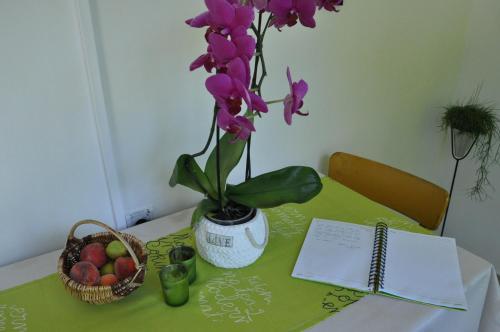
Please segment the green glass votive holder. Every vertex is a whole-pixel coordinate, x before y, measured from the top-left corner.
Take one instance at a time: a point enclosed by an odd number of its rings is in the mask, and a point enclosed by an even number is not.
[[[160,270],[159,275],[165,301],[168,305],[173,306],[180,306],[184,304],[188,301],[189,297],[189,289],[188,272],[185,266],[181,264],[171,264],[166,266],[165,266]]]
[[[181,264],[185,266],[188,271],[188,275],[189,283],[193,283],[196,279],[196,253],[193,247],[186,246],[177,246],[172,249],[169,253],[170,264]]]

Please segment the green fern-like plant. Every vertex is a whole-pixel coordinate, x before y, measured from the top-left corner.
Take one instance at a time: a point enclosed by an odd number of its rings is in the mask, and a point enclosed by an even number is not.
[[[476,171],[476,181],[473,187],[470,188],[469,195],[483,201],[488,195],[485,187],[492,187],[488,178],[490,166],[495,164],[500,165],[500,124],[499,119],[495,113],[496,110],[493,104],[479,102],[479,95],[482,87],[480,85],[471,97],[465,102],[459,102],[455,104],[447,106],[443,115],[441,126],[443,130],[454,129],[471,134],[476,139],[476,143],[473,149],[473,158],[480,164]]]

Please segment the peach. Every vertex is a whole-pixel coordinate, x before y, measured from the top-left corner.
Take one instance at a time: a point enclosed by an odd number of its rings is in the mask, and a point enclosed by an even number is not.
[[[80,261],[86,261],[91,263],[99,268],[106,264],[107,258],[104,246],[100,243],[92,243],[85,246],[82,250],[80,254]]]
[[[128,257],[120,257],[116,259],[114,267],[115,271],[115,274],[119,280],[122,280],[127,278],[133,276],[136,272],[135,264],[132,258]]]
[[[103,286],[111,286],[117,283],[118,283],[118,281],[117,277],[113,274],[107,274],[101,277],[101,279],[100,284]]]
[[[70,271],[70,277],[75,281],[81,284],[89,286],[94,286],[99,284],[100,280],[100,275],[99,271],[96,266],[89,262],[83,261],[84,262],[79,262],[74,265],[73,266]]]

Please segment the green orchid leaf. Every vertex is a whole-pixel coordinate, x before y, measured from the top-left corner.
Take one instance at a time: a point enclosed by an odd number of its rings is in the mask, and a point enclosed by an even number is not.
[[[193,228],[194,229],[201,220],[207,213],[216,211],[219,208],[217,202],[211,199],[203,199],[197,206],[193,213],[191,220],[191,228]]]
[[[224,192],[227,179],[230,173],[239,162],[245,149],[246,141],[238,140],[234,141],[234,135],[226,132],[219,141],[220,157],[220,175],[221,191]],[[205,168],[205,173],[213,187],[213,188],[217,188],[217,176],[216,149],[215,146],[207,161]]]
[[[317,195],[322,190],[322,184],[319,176],[314,169],[309,167],[293,166],[258,176],[240,184],[235,186],[228,185],[226,192],[226,196],[231,200],[235,202],[249,207],[258,208],[269,208],[278,206],[287,203],[303,203],[308,201]]]
[[[175,167],[169,182],[169,186],[173,187],[177,185],[182,185],[209,196],[213,198],[217,197],[216,193],[211,184],[205,173],[200,168],[195,160],[191,155],[183,154],[178,159]]]

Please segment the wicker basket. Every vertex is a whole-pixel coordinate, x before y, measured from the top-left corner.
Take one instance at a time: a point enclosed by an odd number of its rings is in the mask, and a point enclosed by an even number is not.
[[[131,293],[143,284],[146,270],[147,257],[147,253],[143,243],[134,236],[127,234],[122,234],[114,230],[105,224],[94,220],[83,220],[76,223],[72,228],[69,233],[65,249],[60,256],[58,263],[58,274],[66,289],[75,297],[85,302],[96,304],[105,304],[120,300]],[[90,243],[99,242],[106,246],[107,244],[116,239],[120,240],[124,244],[135,264],[137,271],[135,275],[120,281],[116,284],[111,286],[87,286],[76,282],[69,277],[69,273],[73,265],[79,261],[80,253],[84,246]],[[74,233],[77,228],[84,224],[91,224],[99,226],[107,230],[106,232],[89,235],[81,239],[75,238]]]

